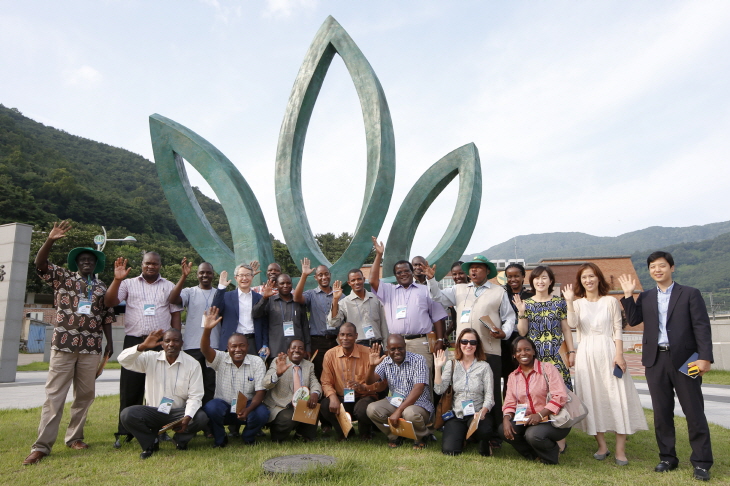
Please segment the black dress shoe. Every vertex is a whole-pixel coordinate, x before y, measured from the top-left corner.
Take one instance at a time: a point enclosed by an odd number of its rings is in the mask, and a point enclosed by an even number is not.
[[[655,472],[666,472],[674,470],[677,468],[677,464],[672,464],[667,461],[662,461],[654,468]]]
[[[145,450],[140,454],[140,458],[142,459],[146,459],[150,457],[154,454],[154,452],[159,450],[159,442],[156,438],[155,441],[152,446]]]
[[[122,438],[124,435],[124,443],[127,443],[132,441],[133,437],[133,435],[129,434],[115,434],[115,441],[113,445],[114,449],[120,449],[122,446]]]
[[[693,475],[694,479],[705,481],[709,481],[710,479],[710,474],[708,470],[699,467],[695,467]]]

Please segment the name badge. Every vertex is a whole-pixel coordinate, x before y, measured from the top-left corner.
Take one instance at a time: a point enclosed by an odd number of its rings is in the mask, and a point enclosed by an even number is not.
[[[406,317],[406,312],[407,306],[403,305],[404,306],[399,306],[397,307],[396,318],[399,319],[405,319]]]
[[[91,313],[91,301],[87,299],[82,299],[79,301],[78,308],[78,313],[81,314],[86,315],[90,315]]]
[[[169,414],[172,408],[173,402],[175,401],[171,398],[165,397],[163,397],[157,410],[162,413],[167,414]]]
[[[236,414],[237,412],[237,396],[235,399],[234,397],[231,403],[230,412]]]
[[[143,309],[144,316],[154,316],[156,308],[155,304],[144,304]]]
[[[294,326],[293,321],[284,321],[283,324],[283,332],[284,336],[289,337],[293,336],[295,335],[294,330]]]
[[[470,321],[470,317],[471,309],[466,309],[468,310],[462,310],[461,314],[460,323],[469,323]]]
[[[388,399],[391,405],[395,407],[399,407],[402,403],[405,397],[402,395],[398,393],[393,393]]]
[[[376,337],[375,336],[372,325],[368,325],[363,327],[365,334],[365,338],[368,339],[373,339]]]
[[[461,402],[462,406],[463,415],[466,416],[470,416],[475,414],[475,411],[474,404],[473,400],[464,400]]]
[[[354,389],[349,388],[345,388],[344,391],[344,403],[354,403],[355,401],[355,393]]]
[[[527,406],[526,404],[518,404],[516,409],[514,418],[512,419],[516,422],[524,422],[526,418]]]

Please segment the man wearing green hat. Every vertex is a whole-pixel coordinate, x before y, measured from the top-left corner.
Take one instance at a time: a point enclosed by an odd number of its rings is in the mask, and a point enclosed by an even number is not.
[[[516,317],[504,288],[500,285],[491,283],[487,280],[496,276],[497,272],[495,265],[484,256],[478,255],[461,265],[472,281],[441,290],[437,282],[434,278],[435,268],[427,267],[426,272],[431,299],[445,306],[452,306],[456,309],[457,335],[465,328],[472,328],[479,334],[489,364],[495,377],[501,377],[501,340],[510,337],[515,327]],[[499,379],[494,379],[494,391],[495,405],[490,413],[494,415],[495,423],[501,423],[502,415],[501,385]]]
[[[54,225],[35,259],[38,276],[53,288],[56,314],[49,369],[45,390],[47,398],[43,406],[37,439],[23,465],[36,464],[50,453],[57,436],[69,387],[74,384],[74,401],[71,407],[71,417],[65,438],[66,446],[78,450],[89,448],[84,441],[83,430],[88,410],[95,398],[95,380],[102,347],[102,330],[106,339],[105,354],[113,354],[111,325],[115,320],[113,308],[104,307],[105,285],[93,275],[104,270],[105,255],[91,248],[74,248],[67,257],[68,269],[50,263],[47,258],[54,243],[65,236],[72,226],[66,221]]]

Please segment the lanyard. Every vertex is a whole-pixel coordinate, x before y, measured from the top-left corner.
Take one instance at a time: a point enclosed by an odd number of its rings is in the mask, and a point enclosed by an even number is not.
[[[176,377],[172,392],[173,392],[168,398],[172,398],[176,389],[181,363],[178,363]],[[163,373],[163,391],[165,396],[167,397],[166,379],[167,375],[167,369],[165,369]],[[167,364],[166,360],[164,364]],[[168,368],[172,366],[168,365]]]
[[[473,285],[472,287],[475,298],[470,307],[469,308],[473,307],[477,300],[484,294],[487,289],[488,288],[484,288],[482,292],[477,296],[477,289],[476,285]],[[467,293],[464,298],[463,303],[463,308],[466,308],[467,299],[471,293],[471,290],[468,290]]]
[[[363,304],[359,306],[353,298],[352,304],[357,308],[358,314],[360,318],[360,322],[363,323],[365,322],[362,312],[362,307],[365,306],[365,302],[363,299]],[[368,311],[367,313],[370,319],[370,322],[375,322],[375,319],[373,318],[372,311],[372,306],[368,304]]]
[[[158,282],[156,281],[152,284],[147,284],[143,277],[142,286],[142,291],[143,295],[144,303],[151,303],[147,301],[146,294],[146,285],[154,285]],[[159,294],[159,287],[156,287],[154,293],[154,299],[152,303],[156,304],[158,300]]]
[[[282,299],[278,299],[281,314],[283,322],[287,322],[287,319],[285,317],[285,311],[284,307],[282,303]],[[290,318],[288,321],[294,322],[293,321],[293,316],[295,316],[297,311],[293,310],[290,314]],[[294,301],[290,301],[286,303],[288,304],[292,302]]]
[[[201,289],[201,295],[202,293],[204,300],[205,298],[205,304],[204,313],[209,308],[209,304],[208,303],[211,296],[215,289],[210,289],[210,291],[208,293],[207,298],[205,295],[203,291],[203,289]]]
[[[462,370],[465,374],[465,385],[466,389],[465,393],[468,399],[470,389],[469,382],[469,380],[470,374],[473,369],[476,362],[475,360],[470,366],[468,370],[464,370],[463,364],[460,363]]]
[[[238,369],[244,369],[243,370],[243,383],[241,387],[241,392],[245,394],[244,388],[246,383],[246,373],[245,362],[241,364],[241,368],[238,368],[233,363],[231,369],[231,383],[233,392],[235,396],[232,398],[236,398],[237,394],[236,393],[237,389],[235,379],[238,374]],[[237,369],[234,375],[234,368]]]
[[[93,291],[93,282],[90,277],[87,277],[87,298],[90,302],[92,301]]]

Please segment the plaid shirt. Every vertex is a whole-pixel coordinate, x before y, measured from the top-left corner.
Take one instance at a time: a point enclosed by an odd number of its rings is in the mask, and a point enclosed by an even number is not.
[[[380,378],[387,381],[391,393],[399,393],[406,399],[416,384],[421,383],[425,384],[423,391],[414,404],[425,409],[430,412],[434,412],[434,408],[430,398],[431,394],[429,384],[429,371],[425,359],[420,355],[410,352],[406,352],[405,360],[399,365],[393,362],[390,356],[387,357],[376,367],[375,372]]]
[[[216,356],[213,361],[206,365],[216,371],[216,385],[214,398],[220,399],[230,404],[240,391],[245,395],[248,400],[252,400],[256,391],[265,390],[263,383],[266,371],[264,363],[258,356],[252,355],[246,355],[243,363],[239,368],[234,364],[230,355],[226,352],[216,350]]]
[[[97,279],[91,280],[91,290],[86,280],[77,272],[72,272],[65,268],[48,263],[47,270],[43,272],[37,269],[38,276],[54,290],[54,304],[56,308],[56,319],[51,348],[58,351],[71,353],[76,352],[83,354],[100,354],[102,343],[102,325],[111,325],[115,320],[114,309],[104,307],[103,302],[107,288],[103,282]],[[90,294],[91,300],[91,313],[87,315],[78,313],[79,299],[88,299]]]
[[[152,332],[159,329],[166,331],[171,328],[171,313],[182,311],[184,307],[167,303],[170,293],[174,287],[173,283],[159,276],[157,280],[151,284],[147,283],[141,274],[137,277],[125,279],[119,286],[118,297],[119,301],[126,301],[125,320],[125,331],[127,335],[140,337],[148,335]],[[155,315],[144,316],[144,304],[155,304]]]

